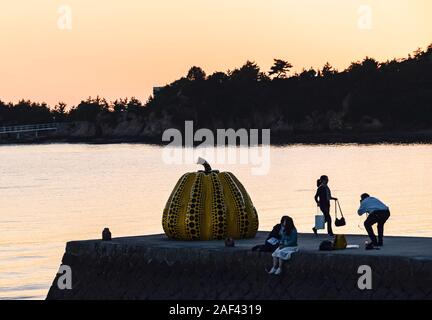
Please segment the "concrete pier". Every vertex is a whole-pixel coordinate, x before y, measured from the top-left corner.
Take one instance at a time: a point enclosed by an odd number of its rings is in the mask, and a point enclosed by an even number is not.
[[[310,234],[299,234],[299,251],[285,264],[283,276],[268,275],[265,270],[271,267],[271,254],[250,251],[254,245],[263,243],[268,232],[259,232],[255,239],[236,241],[235,248],[226,248],[223,241],[199,242],[182,242],[169,240],[163,235],[116,238],[106,242],[99,240],[74,241],[67,244],[62,263],[71,267],[72,275],[72,290],[60,290],[57,283],[60,274],[56,276],[46,299],[222,299],[226,300],[237,299],[387,299],[432,299],[432,238],[392,237],[385,237],[385,246],[379,250],[368,251],[364,249],[365,236],[347,235],[349,244],[358,244],[361,248],[326,252],[317,251],[319,244],[326,236],[316,237]],[[361,265],[370,266],[372,273],[372,289],[360,290],[358,284],[359,278],[363,275],[358,272]]]

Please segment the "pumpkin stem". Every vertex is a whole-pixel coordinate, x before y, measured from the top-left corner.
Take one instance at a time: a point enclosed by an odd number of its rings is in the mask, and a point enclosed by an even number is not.
[[[199,156],[197,163],[198,164],[199,164],[203,165],[206,173],[208,173],[212,172],[212,169],[209,163],[204,159],[200,157]]]

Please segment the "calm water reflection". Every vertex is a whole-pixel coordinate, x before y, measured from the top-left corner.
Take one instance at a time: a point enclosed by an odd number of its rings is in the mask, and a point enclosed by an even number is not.
[[[167,165],[162,162],[161,147],[138,145],[81,145],[56,144],[33,146],[0,146],[0,298],[44,298],[59,265],[66,241],[74,239],[98,238],[103,228],[109,226],[114,236],[147,234],[161,232],[161,213],[166,200],[177,180],[183,172],[198,170],[196,165]],[[432,236],[432,145],[322,146],[299,146],[271,148],[271,166],[269,174],[264,176],[251,176],[251,165],[220,165],[216,169],[233,171],[247,188],[260,215],[260,229],[268,229],[284,214],[289,214],[294,218],[299,231],[310,232],[316,210],[313,200],[316,179],[322,174],[329,174],[332,191],[339,198],[349,225],[337,231],[345,233],[365,233],[360,227],[362,221],[356,214],[360,193],[366,192],[377,196],[390,205],[393,216],[387,225],[386,234]]]

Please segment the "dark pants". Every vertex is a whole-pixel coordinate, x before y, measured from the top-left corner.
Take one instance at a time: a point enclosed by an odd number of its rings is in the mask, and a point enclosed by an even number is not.
[[[384,225],[390,216],[390,211],[388,210],[378,210],[370,214],[364,223],[364,225],[369,236],[371,240],[374,245],[382,245],[383,243],[384,229]],[[372,227],[372,226],[377,223],[378,237],[378,242]]]
[[[252,251],[268,252],[272,252],[273,253],[279,246],[278,244],[274,245],[271,244],[266,241],[264,245],[257,245],[252,248]]]
[[[333,235],[332,226],[332,219],[330,213],[330,206],[324,205],[320,205],[320,208],[325,218],[325,220],[327,224],[327,230],[329,235]]]

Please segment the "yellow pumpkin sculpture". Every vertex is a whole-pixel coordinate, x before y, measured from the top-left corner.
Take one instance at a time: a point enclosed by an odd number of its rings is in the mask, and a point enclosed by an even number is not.
[[[179,180],[170,196],[164,209],[162,222],[164,231],[169,238],[179,240],[209,240],[231,238],[238,239],[255,237],[258,227],[258,217],[257,212],[247,192],[241,183],[232,173],[213,170],[205,160],[200,159],[198,163],[203,165],[206,170],[184,174]]]

